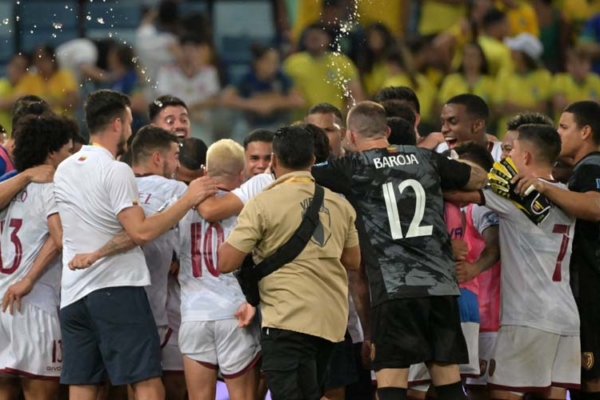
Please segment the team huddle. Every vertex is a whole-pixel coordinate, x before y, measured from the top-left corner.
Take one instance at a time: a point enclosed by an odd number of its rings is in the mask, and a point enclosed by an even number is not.
[[[600,123],[600,104],[590,101],[573,103],[564,110],[557,127],[543,114],[524,112],[509,120],[502,142],[487,134],[488,106],[482,98],[467,93],[448,99],[441,111],[442,131],[423,137],[418,133],[419,101],[407,87],[386,87],[372,101],[359,102],[349,110],[345,121],[339,109],[325,103],[312,106],[304,120],[274,131],[253,130],[241,145],[227,138],[209,145],[191,136],[187,105],[175,96],[161,96],[149,106],[151,124],[132,134],[131,102],[126,95],[104,89],[90,94],[84,107],[90,142],[80,138],[76,122],[53,113],[44,101],[31,95],[18,100],[13,109],[13,133],[3,148],[8,169],[0,184],[0,400],[24,399],[215,399],[218,380],[224,381],[231,400],[264,399],[268,389],[273,399],[425,399],[431,392],[441,400],[478,399],[510,399],[532,394],[551,399],[565,399],[568,390],[590,400],[600,394],[600,367],[594,362],[600,348]],[[258,272],[256,300],[248,292],[243,271]],[[115,393],[108,386],[128,388],[128,393]]]

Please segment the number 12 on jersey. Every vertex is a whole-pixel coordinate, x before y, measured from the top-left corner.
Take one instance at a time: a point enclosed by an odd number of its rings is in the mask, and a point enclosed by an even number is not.
[[[426,200],[426,194],[424,189],[419,181],[412,179],[402,181],[397,187],[401,197],[406,188],[410,188],[414,192],[415,198],[415,209],[406,236],[403,236],[401,225],[400,214],[398,207],[398,201],[394,189],[394,183],[390,182],[383,185],[383,192],[392,238],[395,240],[425,236],[430,236],[432,233],[432,225],[428,225],[420,226],[424,216]]]

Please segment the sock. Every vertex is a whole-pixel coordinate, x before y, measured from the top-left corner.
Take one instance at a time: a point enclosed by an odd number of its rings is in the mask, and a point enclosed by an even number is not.
[[[434,387],[438,396],[439,400],[466,400],[467,398],[463,389],[461,380],[454,383],[446,385],[438,386]]]
[[[383,388],[378,388],[377,393],[379,400],[407,400],[407,389],[398,387],[385,387]]]

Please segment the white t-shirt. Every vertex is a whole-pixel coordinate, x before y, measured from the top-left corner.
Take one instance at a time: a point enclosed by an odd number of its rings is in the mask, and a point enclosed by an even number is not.
[[[219,93],[220,89],[220,84],[217,70],[212,66],[203,67],[197,74],[192,77],[188,77],[177,65],[168,65],[160,68],[157,77],[157,96],[170,94],[174,95],[183,100],[190,108],[195,104],[203,102]]]
[[[166,308],[167,304],[168,280],[169,269],[173,258],[173,253],[178,245],[178,237],[176,229],[172,229],[146,245],[142,247],[151,278],[151,285],[145,288],[148,298],[157,326],[168,326],[169,324]],[[142,207],[146,216],[150,216],[157,213],[162,208],[166,208],[170,203],[184,194],[187,189],[186,185],[180,182],[157,175],[138,177],[136,179],[139,192],[139,203]]]
[[[124,229],[116,216],[123,210],[138,205],[138,190],[133,172],[127,164],[115,160],[111,153],[102,147],[92,146],[83,146],[81,151],[71,156],[61,163],[54,176],[55,185],[54,192],[63,227],[63,266],[61,300],[61,308],[68,306],[96,290],[109,287],[136,286],[146,286],[150,284],[150,276],[141,247],[137,247],[125,252],[101,259],[91,267],[83,270],[71,271],[68,267],[68,262],[78,253],[90,253],[102,247]]]
[[[554,205],[545,220],[538,225],[532,222],[511,202],[493,193],[489,190],[484,190],[486,206],[497,213],[500,219],[499,231],[502,266],[501,277],[501,325],[512,325],[525,326],[560,335],[579,335],[579,315],[569,282],[569,266],[572,249],[572,239],[574,234],[575,220]],[[567,189],[564,184],[555,185]]]
[[[169,48],[178,43],[177,37],[173,33],[159,31],[154,25],[141,25],[136,32],[136,38],[134,47],[136,55],[139,57],[140,63],[145,69],[145,77],[148,81],[148,90],[147,94],[149,102],[153,100],[157,97],[156,91],[157,77],[160,68],[174,61],[174,57]]]
[[[260,193],[270,184],[275,180],[272,174],[262,173],[264,174],[258,174],[254,176],[239,187],[232,191],[231,193],[235,194],[242,202],[245,205],[250,199],[254,197]]]
[[[245,302],[245,298],[237,280],[232,274],[220,274],[217,268],[217,252],[219,247],[225,240],[237,224],[237,217],[230,217],[219,222],[210,223],[202,218],[196,211],[192,210],[181,220],[179,225],[181,242],[180,265],[179,279],[181,287],[181,307],[182,321],[209,321],[235,318],[234,314],[240,306]]]
[[[15,196],[5,212],[1,226],[0,246],[2,255],[0,267],[0,298],[2,298],[9,286],[23,279],[31,269],[35,260],[45,241],[49,238],[48,217],[58,212],[54,196],[52,183],[42,184],[31,183]],[[31,304],[49,313],[57,314],[59,303],[59,291],[61,276],[60,261],[58,257],[45,268],[43,273],[35,283],[31,292],[23,298],[23,302]]]

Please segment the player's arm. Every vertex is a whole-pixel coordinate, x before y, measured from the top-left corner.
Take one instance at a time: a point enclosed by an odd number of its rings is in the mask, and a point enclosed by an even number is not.
[[[482,189],[487,183],[488,179],[487,172],[474,164],[462,161],[451,160],[437,153],[431,153],[437,164],[438,170],[441,180],[442,189],[449,191],[453,190],[476,191]]]
[[[345,269],[349,271],[355,271],[359,270],[360,266],[361,258],[360,248],[358,244],[351,247],[346,247],[343,251],[340,260]]]
[[[75,257],[69,261],[69,268],[73,270],[89,268],[100,259],[124,252],[125,252],[137,246],[137,245],[129,236],[126,231],[121,231],[101,248],[91,253],[84,253],[75,255]]]
[[[484,202],[483,197],[481,191],[472,191],[468,192],[462,191],[444,191],[443,194],[444,199],[461,207],[470,204],[481,204]]]
[[[346,196],[351,195],[351,179],[353,170],[351,154],[347,156],[313,166],[311,171],[316,183],[329,189],[334,192]]]
[[[219,221],[240,213],[244,206],[243,202],[241,201],[239,197],[232,193],[228,193],[225,195],[218,198],[214,196],[208,197],[197,206],[197,210],[202,218],[210,222],[214,222]]]
[[[492,267],[500,258],[499,233],[499,226],[491,226],[484,230],[482,234],[485,243],[485,247],[480,256],[474,263],[459,263],[456,268],[457,276],[459,283],[467,282],[473,279],[481,273]]]
[[[29,184],[33,182],[38,183],[45,183],[52,182],[55,170],[51,165],[40,165],[26,170],[12,178],[0,183],[0,209],[3,209],[7,207],[16,194]]]
[[[222,273],[229,273],[234,271],[238,269],[242,264],[244,260],[248,253],[239,250],[227,242],[225,242],[218,248],[218,270]]]

